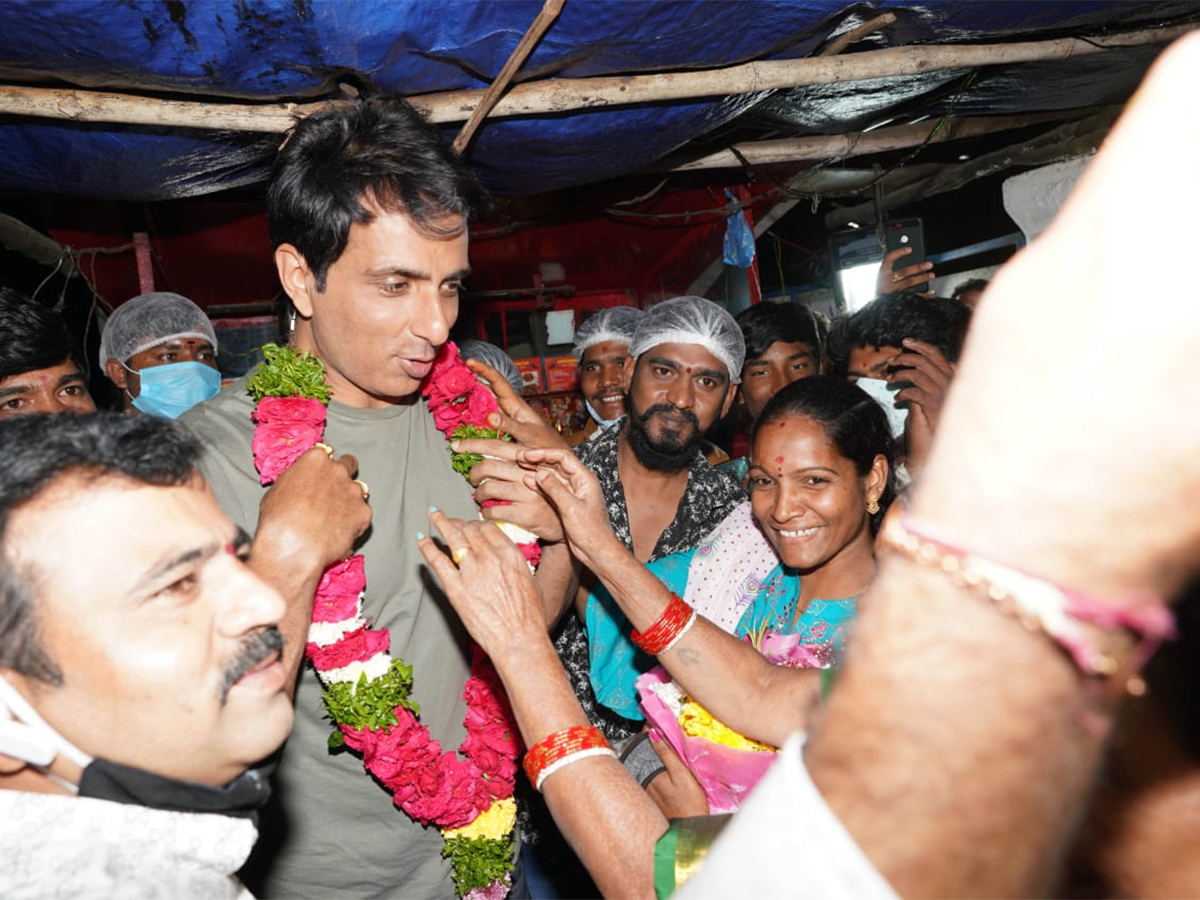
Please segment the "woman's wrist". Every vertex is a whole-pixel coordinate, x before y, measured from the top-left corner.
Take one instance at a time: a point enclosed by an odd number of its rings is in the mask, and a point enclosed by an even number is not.
[[[619,571],[625,557],[632,559],[632,555],[624,543],[620,541],[612,531],[607,529],[602,533],[598,533],[588,541],[572,544],[578,560],[599,578],[605,579]]]

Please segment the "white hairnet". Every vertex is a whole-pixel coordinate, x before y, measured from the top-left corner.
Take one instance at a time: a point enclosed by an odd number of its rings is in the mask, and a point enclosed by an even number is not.
[[[596,344],[607,341],[630,345],[637,327],[645,314],[643,310],[627,306],[615,306],[598,311],[584,321],[576,332],[572,352],[575,358],[580,359],[585,351]]]
[[[490,366],[503,375],[516,392],[520,394],[524,385],[520,372],[515,363],[502,348],[487,342],[475,340],[463,341],[459,346],[459,352],[463,359],[476,359]]]
[[[691,344],[702,346],[725,365],[732,383],[739,383],[745,356],[745,343],[740,327],[727,311],[713,302],[699,296],[682,296],[665,301],[648,309],[638,326],[630,348],[630,355],[636,359],[653,347],[668,343]]]
[[[155,292],[137,296],[120,305],[108,318],[101,337],[98,360],[102,366],[110,359],[115,359],[124,364],[134,355],[170,339],[191,338],[206,340],[217,350],[217,338],[212,324],[204,312],[192,301],[178,294],[167,292]]]

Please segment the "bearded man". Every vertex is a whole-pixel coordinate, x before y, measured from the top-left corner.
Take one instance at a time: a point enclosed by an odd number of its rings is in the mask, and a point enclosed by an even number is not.
[[[605,430],[599,437],[574,449],[582,462],[597,475],[604,493],[611,527],[640,561],[647,562],[690,548],[713,529],[745,497],[733,476],[713,468],[702,451],[702,438],[729,410],[735,398],[746,349],[740,328],[727,311],[707,299],[686,295],[650,307],[636,328],[625,364],[629,412],[620,426]],[[589,718],[614,741],[640,730],[642,723],[632,722],[598,704],[590,685],[588,641],[576,616],[569,616],[555,643]]]

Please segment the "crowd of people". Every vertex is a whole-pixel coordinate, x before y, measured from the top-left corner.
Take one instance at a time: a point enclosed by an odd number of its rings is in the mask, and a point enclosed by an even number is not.
[[[798,304],[757,304],[736,317],[701,296],[602,311],[580,324],[574,349],[590,424],[570,445],[522,400],[520,374],[498,347],[465,342],[466,380],[437,384],[468,268],[468,227],[487,199],[465,164],[413,108],[390,96],[343,103],[302,119],[278,154],[266,193],[274,262],[295,316],[289,346],[299,365],[267,387],[254,371],[220,390],[216,333],[200,308],[178,294],[148,293],[118,306],[102,332],[99,361],[123,409],[96,411],[80,350],[58,314],[7,288],[0,297],[0,883],[6,896],[247,897],[573,897],[1191,895],[1200,888],[1189,825],[1197,799],[1195,710],[1178,698],[1192,655],[1155,650],[1180,634],[1187,649],[1200,520],[1186,499],[1200,484],[1200,428],[1187,413],[1200,391],[1190,373],[1200,310],[1179,288],[1188,259],[1181,234],[1148,234],[1161,203],[1200,198],[1190,156],[1200,129],[1188,92],[1200,73],[1200,37],[1190,37],[1159,61],[1054,225],[972,299],[929,296],[932,267],[886,256],[875,302],[830,324]],[[493,821],[514,789],[519,822],[494,884],[466,883],[454,855],[512,830]],[[747,423],[745,445],[717,455],[705,436],[730,414]],[[449,433],[441,417],[480,402],[492,432]],[[469,766],[415,765],[418,749],[435,762],[461,745]],[[1129,299],[1150,289],[1160,300],[1155,316],[1131,313]],[[1155,349],[1134,366],[1113,364],[1141,342]],[[299,401],[270,424],[264,399]],[[464,819],[443,812],[476,792]],[[362,768],[367,744],[387,768]],[[335,587],[353,564],[362,580]]]

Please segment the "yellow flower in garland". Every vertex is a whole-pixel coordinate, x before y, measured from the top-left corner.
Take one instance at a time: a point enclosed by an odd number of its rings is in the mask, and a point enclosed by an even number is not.
[[[717,719],[701,705],[690,698],[685,698],[680,710],[679,721],[684,733],[691,736],[703,738],[709,741],[736,749],[774,752],[777,748],[748,738],[733,730]]]
[[[511,797],[493,802],[487,811],[478,816],[474,821],[459,829],[443,830],[443,835],[447,840],[454,838],[485,838],[491,840],[505,839],[513,829],[515,823],[517,807],[515,802]]]

